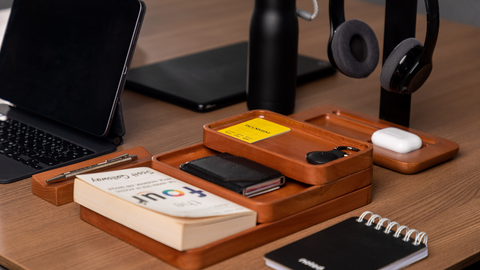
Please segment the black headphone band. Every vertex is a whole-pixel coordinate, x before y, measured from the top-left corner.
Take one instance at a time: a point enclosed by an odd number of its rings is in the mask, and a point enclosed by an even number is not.
[[[329,8],[330,28],[330,36],[333,36],[334,31],[338,28],[338,26],[344,22],[345,22],[344,1],[345,0],[340,0],[334,1],[336,0],[330,0],[329,3]]]
[[[439,7],[438,0],[424,0],[427,16],[427,30],[424,45],[424,57],[432,58],[434,50],[438,36],[439,30]],[[345,22],[344,0],[329,0],[330,34],[330,38],[332,37],[335,31],[339,25]]]
[[[438,36],[439,32],[439,7],[438,0],[425,0],[425,4],[427,16],[427,30],[424,45],[424,57],[428,57],[431,63],[431,61]]]

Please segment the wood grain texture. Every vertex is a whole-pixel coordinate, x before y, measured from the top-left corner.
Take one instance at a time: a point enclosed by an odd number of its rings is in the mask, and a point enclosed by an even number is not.
[[[285,184],[279,190],[251,198],[246,197],[190,174],[179,169],[180,165],[189,161],[220,153],[206,147],[202,144],[197,144],[188,147],[173,151],[156,155],[153,157],[152,168],[208,191],[253,210],[257,213],[257,222],[262,223],[273,222],[287,217],[291,215],[336,198],[360,189],[372,183],[372,166],[343,177],[338,178],[325,184],[313,186],[289,179],[287,179]]]
[[[429,237],[429,257],[412,265],[407,269],[459,269],[480,259],[480,172],[478,168],[480,144],[480,92],[478,88],[480,81],[480,29],[441,19],[439,39],[433,58],[434,64],[432,73],[425,85],[412,96],[411,128],[456,142],[460,145],[460,151],[454,159],[413,175],[405,175],[374,165],[372,202],[366,206],[323,222],[223,261],[207,268],[211,270],[254,269],[268,269],[262,257],[265,253],[368,210],[416,229],[427,232]],[[10,269],[176,269],[162,261],[80,220],[79,206],[73,203],[58,207],[32,194],[31,178],[0,186],[0,263]],[[249,39],[248,28],[254,1],[214,0],[190,1],[158,0],[146,0],[147,13],[133,61],[134,67]],[[202,142],[202,125],[247,111],[246,103],[241,103],[205,114],[196,113],[125,89],[122,98],[122,104],[127,132],[120,150],[141,146],[154,155]],[[297,88],[296,113],[323,105],[335,105],[378,119],[380,88],[380,64],[371,76],[362,80],[348,78],[339,73],[327,78]],[[328,15],[328,0],[319,0],[319,17],[311,22],[300,21],[299,53],[327,60],[327,44],[329,32]],[[350,0],[345,3],[347,18],[361,19],[371,25],[382,45],[384,10],[381,6]],[[418,39],[424,41],[425,17],[418,15]],[[311,1],[297,1],[302,8],[311,10]]]
[[[371,144],[318,128],[302,121],[298,121],[284,115],[262,110],[255,110],[204,125],[204,133],[203,142],[206,147],[222,152],[227,152],[234,155],[242,156],[280,171],[286,176],[301,182],[313,185],[322,185],[370,167],[372,163],[373,148]],[[289,128],[290,131],[252,144],[237,139],[219,132],[219,130],[253,119],[254,118],[261,118]],[[329,151],[338,146],[349,146],[359,149],[359,152],[351,152],[349,156],[337,159],[322,165],[315,165],[308,163],[305,157],[307,153],[314,151]]]
[[[46,181],[60,174],[93,165],[118,156],[127,153],[130,155],[136,155],[137,159],[130,163],[117,166],[110,169],[113,170],[121,169],[122,167],[141,162],[145,159],[150,160],[152,155],[142,147],[140,146],[122,151],[119,151],[85,161],[60,168],[33,175],[32,178],[32,193],[45,200],[53,204],[58,206],[72,202],[73,202],[73,192],[74,178],[61,182],[49,184]],[[96,171],[92,171],[93,174]]]
[[[260,224],[255,227],[217,241],[201,247],[184,251],[178,251],[151,239],[139,233],[100,215],[86,208],[81,207],[81,215],[82,219],[97,227],[174,266],[183,269],[201,269],[248,250],[293,233],[310,226],[367,204],[371,201],[371,184],[363,188],[310,208],[274,222]]]
[[[451,159],[458,153],[459,147],[457,143],[429,134],[372,117],[365,116],[349,110],[335,106],[321,106],[291,115],[292,118],[312,124],[335,133],[351,137],[366,142],[372,143],[371,138],[373,133],[378,130],[389,127],[394,127],[405,130],[419,136],[422,141],[422,147],[418,150],[403,154],[399,153],[374,145],[373,158],[374,164],[405,174],[411,174],[416,173]]]

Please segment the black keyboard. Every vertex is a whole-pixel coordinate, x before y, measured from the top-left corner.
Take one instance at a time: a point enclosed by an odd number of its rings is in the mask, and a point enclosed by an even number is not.
[[[4,155],[39,170],[78,158],[93,153],[93,151],[82,147],[25,124],[12,119],[7,119],[0,122],[0,155]]]

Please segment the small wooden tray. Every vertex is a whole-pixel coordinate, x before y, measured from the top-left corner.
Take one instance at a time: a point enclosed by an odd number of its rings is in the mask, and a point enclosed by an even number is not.
[[[314,185],[321,185],[327,183],[368,168],[372,165],[372,156],[373,148],[371,144],[325,130],[304,122],[298,121],[280,114],[264,110],[254,110],[242,114],[208,124],[204,126],[204,137],[203,141],[205,146],[220,152],[227,152],[250,159],[280,171],[286,176],[301,182]],[[291,131],[253,143],[248,143],[221,133],[217,131],[254,118],[263,118],[272,122],[288,127]],[[307,162],[305,156],[312,151],[329,151],[338,146],[351,146],[361,150],[357,152],[350,152],[348,156],[320,165],[314,165]]]
[[[152,155],[142,147],[138,147],[130,149],[116,152],[67,166],[48,171],[33,175],[32,178],[32,193],[41,198],[57,206],[73,202],[73,188],[74,178],[66,181],[51,184],[47,184],[46,181],[51,178],[62,173],[85,167],[105,161],[106,159],[110,159],[125,153],[132,155],[137,155],[138,159],[128,164],[111,168],[116,170],[128,165],[129,166],[141,163],[143,164],[146,159],[150,162]]]
[[[81,207],[81,218],[85,221],[118,238],[178,268],[185,269],[200,269],[260,246],[306,228],[348,212],[365,205],[371,202],[371,193],[372,187],[370,185],[363,188],[339,197],[272,223],[266,223],[258,225],[251,229],[247,230],[198,248],[185,251],[178,251],[160,243],[86,208]]]
[[[179,166],[185,162],[204,157],[214,155],[220,153],[205,147],[203,144],[197,144],[185,148],[157,155],[152,158],[152,168],[159,171],[193,185],[206,190],[257,212],[257,222],[262,223],[272,222],[286,217],[319,204],[367,186],[372,183],[372,177],[373,165],[364,169],[322,185],[313,186],[289,179],[287,179],[286,184],[277,190],[251,198],[245,197],[239,194],[202,179],[180,170]]]
[[[401,154],[378,146],[374,146],[373,155],[373,160],[374,164],[399,172],[406,174],[413,174],[453,158],[457,154],[459,147],[457,143],[428,134],[379,119],[372,118],[364,115],[335,106],[322,106],[313,109],[293,114],[290,117],[299,121],[303,121],[317,126],[323,129],[366,142],[371,143],[371,136],[376,130],[391,127],[395,127],[416,134],[422,139],[423,145],[421,149],[404,154]]]

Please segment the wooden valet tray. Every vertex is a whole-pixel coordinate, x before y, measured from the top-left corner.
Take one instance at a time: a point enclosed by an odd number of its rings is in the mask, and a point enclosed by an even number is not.
[[[277,190],[254,197],[249,198],[192,175],[179,169],[179,166],[185,162],[208,156],[214,155],[220,153],[205,147],[202,143],[162,154],[156,155],[152,158],[152,168],[166,174],[227,199],[257,212],[257,222],[262,223],[273,222],[312,207],[372,184],[372,176],[373,166],[371,166],[351,174],[329,182],[326,184],[313,186],[287,178],[285,185]]]
[[[153,256],[181,269],[201,269],[247,251],[319,223],[348,212],[365,205],[371,202],[371,196],[372,186],[369,185],[363,188],[323,203],[274,222],[260,224],[255,227],[209,244],[202,247],[184,251],[179,251],[162,244],[84,207],[81,207],[81,218],[85,221],[114,236],[144,251]]]
[[[315,125],[323,129],[359,140],[370,143],[372,134],[377,130],[389,127],[395,127],[416,134],[421,138],[423,145],[421,149],[404,154],[398,153],[378,146],[374,146],[373,153],[373,163],[380,166],[405,174],[413,174],[453,158],[457,154],[459,147],[457,143],[428,134],[379,119],[372,118],[364,115],[335,106],[323,106],[294,114],[289,117],[294,119]]]
[[[47,184],[46,181],[51,178],[62,173],[82,168],[105,161],[106,159],[110,159],[125,153],[132,155],[137,155],[138,159],[130,163],[111,168],[110,170],[115,170],[120,169],[126,166],[131,166],[148,161],[150,162],[152,155],[142,147],[136,147],[131,149],[116,152],[74,164],[48,171],[33,175],[32,178],[32,193],[41,198],[57,206],[73,202],[73,188],[74,180],[73,178],[62,182]]]
[[[280,114],[264,110],[254,110],[205,125],[203,142],[205,146],[220,152],[225,152],[250,159],[282,172],[286,176],[301,182],[313,185],[321,185],[327,183],[368,168],[372,165],[372,156],[373,148],[371,144],[329,131],[304,122],[295,120]],[[291,128],[288,132],[253,143],[248,143],[221,133],[218,130],[253,119],[260,118]],[[338,146],[349,146],[357,148],[360,152],[349,152],[349,156],[337,159],[321,165],[314,165],[306,162],[306,154],[312,151],[329,151]]]

